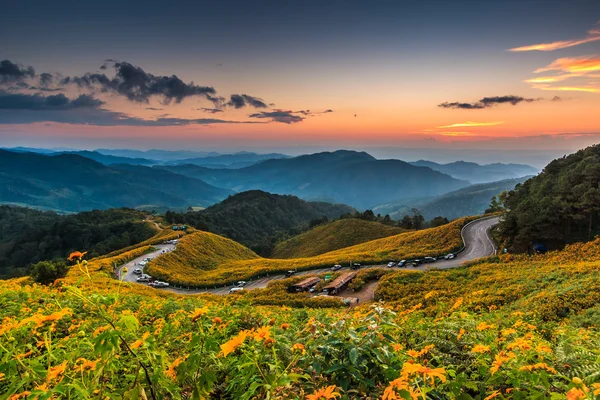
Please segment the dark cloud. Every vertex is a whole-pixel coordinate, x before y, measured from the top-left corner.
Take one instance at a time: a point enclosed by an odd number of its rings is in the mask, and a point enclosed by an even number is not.
[[[155,120],[146,120],[128,115],[124,113],[111,111],[100,107],[105,103],[89,95],[81,95],[74,99],[70,99],[63,94],[45,96],[38,94],[17,94],[0,91],[0,124],[24,124],[44,122],[51,122],[100,126],[172,126],[195,125],[230,124],[255,124],[263,122],[249,121],[234,121],[210,118],[193,119],[173,118],[162,117]]]
[[[561,97],[559,96],[554,96],[551,100],[551,101],[556,102],[556,101],[560,101],[565,100]]]
[[[103,73],[88,73],[82,76],[64,78],[61,83],[66,84],[73,83],[81,87],[92,88],[98,88],[103,92],[116,93],[124,96],[131,101],[142,103],[147,103],[152,96],[159,97],[165,105],[173,101],[179,103],[188,97],[197,96],[206,98],[216,104],[222,99],[215,96],[216,90],[212,87],[196,85],[192,82],[186,83],[175,75],[169,76],[157,76],[146,72],[141,68],[126,62],[115,62],[114,66],[116,73],[114,77],[110,78]]]
[[[485,97],[476,102],[472,103],[452,102],[445,102],[437,105],[442,108],[459,109],[480,109],[489,108],[499,104],[504,104],[508,103],[514,106],[522,102],[526,102],[528,103],[541,100],[542,99],[525,98],[520,96],[510,95],[503,96]]]
[[[35,71],[33,67],[29,66],[26,67],[18,64],[14,63],[7,59],[0,61],[0,83],[17,82],[27,78],[33,78],[35,75]]]
[[[262,99],[244,94],[238,95],[239,94],[234,94],[230,96],[230,101],[226,104],[229,106],[238,109],[242,108],[246,106],[250,106],[256,108],[267,108],[267,105]]]
[[[198,110],[214,114],[218,113],[222,113],[223,111],[222,109],[216,108],[200,108],[196,110]]]
[[[40,85],[41,87],[48,88],[53,83],[54,79],[53,75],[49,73],[41,73],[39,77]]]
[[[147,110],[160,111],[165,110],[162,108],[146,107],[145,109]]]
[[[273,122],[277,122],[289,124],[301,122],[306,118],[296,115],[295,116],[293,111],[277,110],[270,112],[263,112],[255,113],[248,116],[254,118],[269,119]]]
[[[78,108],[96,108],[105,103],[100,100],[96,99],[88,95],[82,95],[72,100],[67,97],[63,94],[44,96],[37,94],[23,94],[0,92],[0,110],[62,110]]]

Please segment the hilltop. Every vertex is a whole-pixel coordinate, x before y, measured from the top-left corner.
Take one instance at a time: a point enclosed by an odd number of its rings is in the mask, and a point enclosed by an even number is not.
[[[491,182],[525,177],[538,174],[539,170],[528,165],[508,163],[510,164],[496,163],[484,165],[471,162],[459,161],[443,164],[430,161],[420,160],[415,162],[411,162],[412,165],[420,166],[424,166],[451,176],[455,178],[468,181],[474,184]]]
[[[368,241],[398,234],[404,231],[402,228],[386,225],[378,222],[352,218],[345,218],[321,225],[317,226],[312,229],[277,244],[274,249],[271,256],[273,258],[298,258],[315,256]]]
[[[354,211],[350,206],[320,202],[307,202],[294,196],[273,194],[255,190],[239,193],[231,196],[219,203],[200,211],[181,214],[169,212],[165,215],[169,223],[183,223],[230,238],[252,249],[262,255],[268,256],[277,241],[299,233],[306,229],[311,221],[325,217],[333,219]]]

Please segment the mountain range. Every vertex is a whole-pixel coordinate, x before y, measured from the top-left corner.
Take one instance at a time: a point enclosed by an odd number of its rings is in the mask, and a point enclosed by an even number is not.
[[[427,196],[435,196],[467,186],[468,182],[456,179],[426,167],[415,166],[399,160],[378,160],[364,152],[340,150],[333,152],[325,152],[285,159],[269,159],[249,167],[237,169],[212,169],[192,165],[158,166],[153,169],[164,169],[204,181],[212,185],[223,187],[238,192],[255,189],[280,194],[292,194],[306,200],[315,200],[347,204],[362,210],[385,202],[408,197]]]

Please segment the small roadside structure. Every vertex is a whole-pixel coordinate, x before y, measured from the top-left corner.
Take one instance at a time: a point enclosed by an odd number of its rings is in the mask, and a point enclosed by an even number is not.
[[[352,281],[357,274],[356,270],[355,271],[347,272],[339,276],[333,281],[329,284],[323,288],[323,291],[330,295],[339,293],[342,289],[346,287],[346,285]]]
[[[319,282],[320,282],[320,278],[318,277],[310,277],[301,281],[290,286],[290,291],[295,292],[299,292],[308,290]]]
[[[187,226],[185,225],[173,225],[172,228],[173,231],[183,231],[187,230]]]

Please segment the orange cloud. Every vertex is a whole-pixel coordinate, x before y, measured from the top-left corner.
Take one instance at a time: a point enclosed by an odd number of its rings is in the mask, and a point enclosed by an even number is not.
[[[572,40],[558,41],[554,42],[537,44],[513,48],[508,50],[514,52],[537,51],[551,51],[571,47],[596,41],[600,41],[600,28],[594,28],[590,30],[589,29],[588,34],[585,38]]]
[[[567,86],[559,87],[543,86],[541,87],[535,87],[538,89],[550,91],[572,91],[585,92],[596,93],[600,92],[600,88],[588,87],[581,87]]]
[[[551,71],[562,71],[577,74],[585,74],[591,72],[600,71],[600,57],[596,56],[583,56],[585,57],[570,58],[572,57],[559,58],[547,66],[538,69],[533,72],[537,73]]]
[[[436,127],[439,129],[447,128],[466,127],[475,127],[490,126],[494,126],[504,124],[504,122],[503,121],[493,122],[478,122],[468,121],[466,122],[458,123],[442,126]]]
[[[457,131],[459,132],[450,131],[452,132],[440,132],[437,134],[444,136],[460,137],[467,136],[469,137],[478,136],[478,134],[471,132],[463,132]]]

